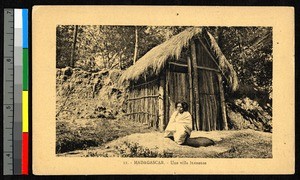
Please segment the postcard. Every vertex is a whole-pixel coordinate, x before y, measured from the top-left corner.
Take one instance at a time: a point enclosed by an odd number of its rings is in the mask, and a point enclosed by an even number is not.
[[[294,27],[294,9],[290,7],[225,7],[187,6],[34,6],[32,14],[32,127],[33,137],[32,141],[33,173],[37,175],[155,174],[293,174],[295,170],[294,63],[295,46]]]

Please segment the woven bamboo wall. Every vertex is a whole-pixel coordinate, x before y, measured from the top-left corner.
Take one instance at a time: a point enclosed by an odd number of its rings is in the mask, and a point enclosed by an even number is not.
[[[147,83],[143,83],[139,85],[135,86],[133,86],[130,90],[127,102],[127,116],[129,120],[131,120],[145,124],[152,127],[157,127],[158,125],[158,80],[154,80]]]

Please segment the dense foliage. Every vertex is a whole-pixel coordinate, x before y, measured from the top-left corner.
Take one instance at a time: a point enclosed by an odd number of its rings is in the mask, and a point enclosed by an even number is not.
[[[271,94],[272,90],[272,66],[273,58],[272,53],[273,49],[272,38],[272,28],[268,27],[215,27],[210,29],[211,33],[213,33],[217,40],[219,45],[223,52],[226,57],[233,66],[238,75],[239,80],[242,85],[250,86],[254,88],[254,90],[261,91],[266,91]]]
[[[78,26],[75,50],[75,67],[83,68],[85,70],[91,70],[105,68],[111,69],[116,68],[125,69],[133,64],[133,60],[135,45],[135,31],[137,28],[138,36],[138,58],[145,54],[148,51],[155,46],[163,42],[174,34],[176,34],[186,28],[182,27],[154,27],[138,26],[140,27],[132,26]],[[72,47],[74,39],[73,37],[75,26],[65,26],[57,26],[57,52],[56,56],[57,60],[57,67],[62,67],[71,66],[70,61],[72,51]]]

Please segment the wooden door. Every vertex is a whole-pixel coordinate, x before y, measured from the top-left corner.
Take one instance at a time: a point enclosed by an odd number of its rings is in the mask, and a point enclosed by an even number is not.
[[[170,117],[175,110],[175,103],[179,101],[183,101],[188,103],[189,105],[189,91],[188,86],[189,88],[188,82],[188,78],[186,73],[171,72],[170,74],[169,89],[169,102],[170,102],[169,106],[170,110],[169,111],[169,115]]]

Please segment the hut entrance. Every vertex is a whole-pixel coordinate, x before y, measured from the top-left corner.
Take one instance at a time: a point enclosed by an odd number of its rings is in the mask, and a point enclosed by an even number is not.
[[[169,118],[175,110],[175,103],[179,101],[184,101],[188,103],[188,104],[190,103],[189,98],[190,94],[189,93],[188,75],[187,73],[171,72],[170,71],[170,75],[168,83],[169,85],[169,99],[170,97],[169,106]]]

